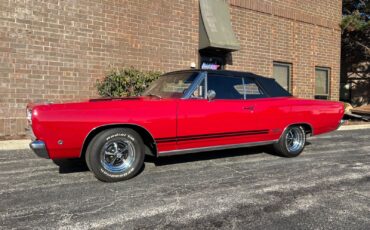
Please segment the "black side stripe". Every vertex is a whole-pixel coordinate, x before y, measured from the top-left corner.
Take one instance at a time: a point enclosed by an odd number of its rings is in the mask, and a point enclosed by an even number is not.
[[[192,140],[207,139],[218,138],[227,137],[240,136],[253,135],[264,134],[268,134],[269,131],[267,130],[253,130],[251,131],[229,132],[225,133],[207,134],[196,135],[175,137],[161,138],[159,138],[155,139],[157,143],[173,142],[180,141],[187,141]]]

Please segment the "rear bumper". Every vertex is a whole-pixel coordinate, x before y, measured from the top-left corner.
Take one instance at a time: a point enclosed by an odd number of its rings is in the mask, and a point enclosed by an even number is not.
[[[337,131],[345,122],[345,120],[343,119],[342,118],[337,128]]]
[[[29,146],[37,156],[42,158],[49,159],[49,155],[48,153],[44,142],[39,140],[34,140],[36,141],[32,141]]]

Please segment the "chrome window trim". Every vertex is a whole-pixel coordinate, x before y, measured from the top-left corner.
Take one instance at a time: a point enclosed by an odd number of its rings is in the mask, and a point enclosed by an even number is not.
[[[243,96],[244,100],[248,99],[246,97],[246,89],[245,78],[244,77],[240,77],[242,78],[243,90]]]
[[[204,98],[207,99],[208,99],[208,72],[205,72],[205,78],[204,76],[205,86],[205,93]]]
[[[197,88],[207,76],[207,72],[200,72],[196,78],[190,86],[186,92],[181,99],[189,99],[194,92]],[[207,85],[205,85],[205,88],[207,88]],[[207,92],[206,90],[205,92]]]

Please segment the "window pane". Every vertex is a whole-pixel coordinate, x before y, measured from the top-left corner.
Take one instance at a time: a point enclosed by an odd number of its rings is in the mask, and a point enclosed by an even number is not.
[[[193,98],[200,99],[205,98],[205,81],[203,80],[202,82],[196,89],[190,97]]]
[[[244,97],[243,92],[239,92],[240,86],[241,85],[243,85],[242,79],[237,77],[232,77],[224,76],[220,75],[208,74],[208,90],[214,90],[216,93],[216,99],[244,99]]]
[[[278,63],[280,64],[278,64],[274,63],[273,70],[273,76],[276,80],[285,90],[289,91],[289,87],[290,69],[290,65],[286,64],[286,65]]]
[[[327,95],[329,92],[328,85],[328,70],[320,69],[316,69],[316,84],[315,89],[316,95]]]
[[[246,99],[261,98],[265,97],[263,92],[260,88],[254,81],[249,78],[245,78],[245,83]]]
[[[198,72],[190,72],[188,73],[169,73],[162,76],[152,83],[149,87],[149,88],[144,91],[143,95],[156,95],[167,98],[180,98],[182,97],[184,93],[192,83],[194,81],[198,74]]]

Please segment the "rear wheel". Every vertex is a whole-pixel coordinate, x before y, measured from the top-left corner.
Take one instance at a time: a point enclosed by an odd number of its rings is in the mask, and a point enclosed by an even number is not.
[[[143,165],[144,159],[144,153],[143,142],[139,134],[132,129],[124,128],[116,128],[103,131],[93,138],[88,147],[86,153],[86,161],[89,168],[94,174],[97,179],[107,182],[115,182],[129,179],[135,176],[139,171]]]
[[[299,155],[303,151],[305,146],[306,140],[305,130],[300,126],[291,126],[286,129],[278,142],[274,144],[274,148],[276,152],[285,157],[295,157]]]

